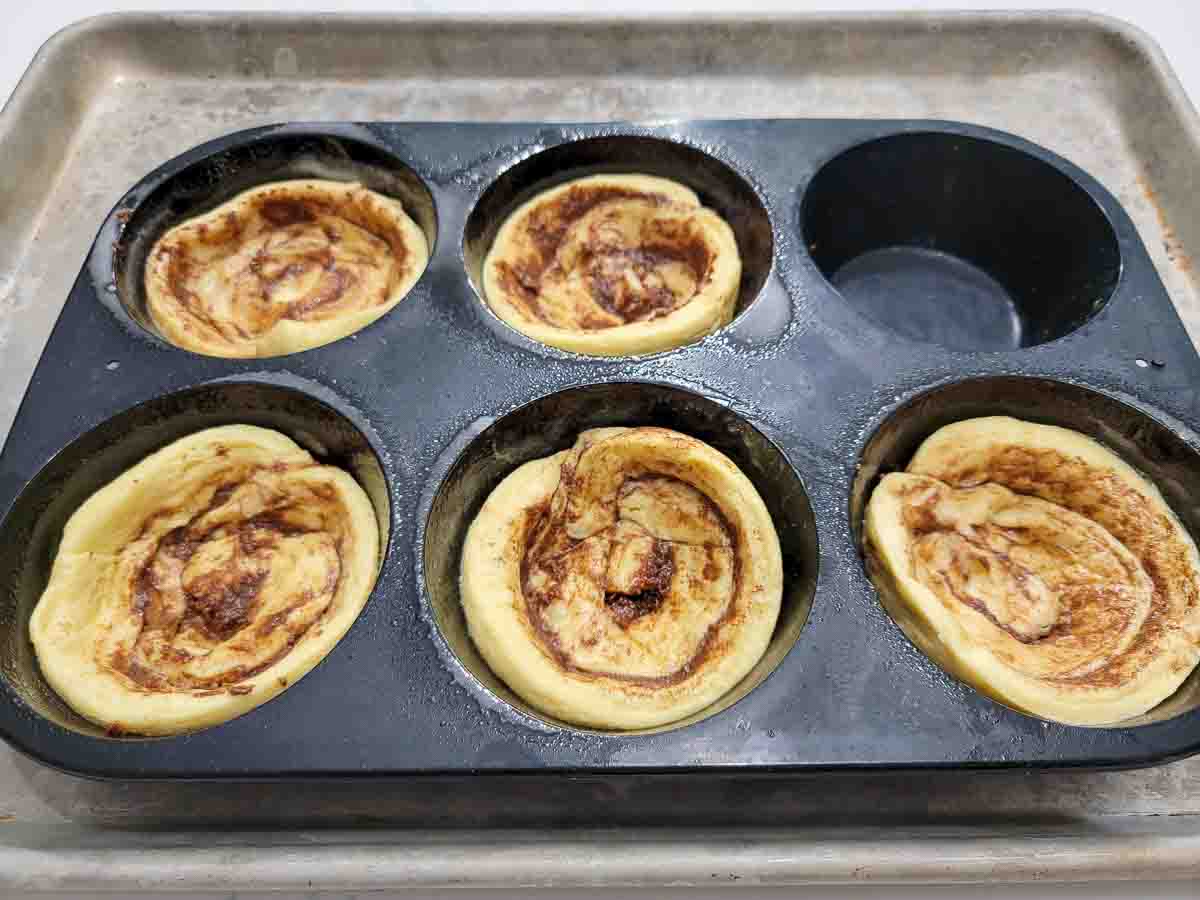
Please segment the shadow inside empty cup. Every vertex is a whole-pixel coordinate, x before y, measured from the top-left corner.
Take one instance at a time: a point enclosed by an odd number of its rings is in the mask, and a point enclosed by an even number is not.
[[[801,213],[802,236],[817,267],[849,305],[877,323],[909,339],[967,351],[1002,351],[1041,344],[1067,335],[1088,321],[1111,297],[1120,275],[1121,261],[1116,234],[1104,211],[1079,183],[1049,162],[1003,143],[949,133],[933,132],[895,135],[856,146],[827,163],[814,178],[805,195]]]

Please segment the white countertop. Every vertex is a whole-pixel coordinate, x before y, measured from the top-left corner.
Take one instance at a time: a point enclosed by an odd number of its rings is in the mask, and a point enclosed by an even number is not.
[[[898,9],[1035,9],[1059,6],[1052,3],[1007,3],[1000,0],[959,0],[950,3],[925,0],[868,0],[864,2],[825,0],[813,3],[760,0],[694,0],[590,3],[585,0],[524,0],[517,2],[474,0],[343,0],[302,0],[246,2],[242,0],[157,0],[106,4],[97,0],[60,0],[40,3],[19,1],[6,11],[5,26],[0,32],[0,101],[7,98],[39,45],[59,28],[86,16],[108,11],[215,10],[285,10],[289,12],[324,11],[437,14],[456,13],[495,14],[499,10],[535,13],[590,11],[611,14],[744,13],[806,9],[832,11]],[[989,887],[864,887],[716,890],[595,890],[549,891],[539,895],[526,891],[421,891],[403,895],[412,898],[438,897],[485,900],[513,900],[535,896],[556,897],[565,900],[633,900],[686,898],[756,900],[771,898],[855,898],[859,900],[970,900],[984,897],[1008,900],[1196,900],[1200,895],[1200,871],[1194,883],[1134,883],[1103,885],[1040,885]],[[1200,97],[1200,3],[1191,0],[1096,0],[1082,8],[1123,18],[1141,27],[1161,44],[1193,98]],[[190,897],[229,898],[232,894],[204,894]],[[341,894],[321,896],[347,898],[361,895]]]

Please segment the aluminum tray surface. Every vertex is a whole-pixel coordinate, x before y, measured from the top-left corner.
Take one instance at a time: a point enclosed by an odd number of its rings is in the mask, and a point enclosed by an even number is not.
[[[1028,15],[805,17],[741,23],[457,22],[203,15],[191,17],[120,17],[87,22],[47,45],[0,118],[2,215],[0,251],[0,429],[5,431],[72,278],[101,220],[128,185],[185,148],[237,128],[289,119],[653,120],[728,116],[940,118],[965,120],[1018,133],[1080,164],[1117,196],[1134,221],[1192,335],[1200,321],[1189,252],[1200,235],[1200,216],[1187,185],[1197,157],[1196,117],[1154,47],[1136,33],[1089,17]],[[252,879],[264,885],[364,886],[394,883],[643,883],[740,877],[766,882],[879,878],[1187,877],[1200,861],[1200,764],[1194,761],[1131,773],[1034,774],[1025,772],[722,781],[683,816],[671,812],[685,786],[673,780],[490,782],[486,798],[465,779],[431,785],[273,786],[110,784],[79,781],[2,750],[0,760],[1,873],[12,883],[59,887],[165,885],[173,848],[190,839],[208,844],[181,885],[225,886]],[[285,825],[523,826],[519,837],[460,832],[418,840],[331,832],[261,833],[250,840],[94,830],[97,825],[194,827],[234,823]],[[567,839],[549,826],[654,823],[696,829],[661,831],[634,861],[594,868],[629,856],[625,840]],[[736,852],[711,825],[797,825],[792,832],[741,832]],[[221,872],[233,843],[246,850],[239,873]],[[332,860],[372,860],[352,874]],[[882,820],[896,825],[882,833],[864,827]],[[820,824],[822,841],[802,829]]]

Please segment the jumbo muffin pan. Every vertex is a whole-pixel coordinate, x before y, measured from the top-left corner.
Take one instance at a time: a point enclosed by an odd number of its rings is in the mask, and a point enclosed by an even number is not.
[[[131,778],[260,778],[490,773],[767,772],[860,767],[1113,767],[1152,764],[1200,750],[1200,674],[1140,720],[1102,729],[1058,725],[1009,709],[946,674],[910,643],[867,577],[859,541],[863,505],[879,473],[903,467],[921,440],[947,422],[998,413],[1075,428],[1109,445],[1154,481],[1193,535],[1200,535],[1199,359],[1127,215],[1104,187],[1070,163],[1015,136],[948,121],[738,120],[651,125],[297,124],[238,132],[191,150],[150,174],[128,192],[104,222],[36,369],[0,462],[0,735],[46,764],[93,776]],[[371,497],[386,539],[380,578],[359,620],[316,669],[277,698],[235,720],[194,734],[151,739],[107,735],[66,708],[41,679],[28,638],[28,618],[46,583],[64,522],[86,497],[150,452],[187,433],[227,422],[268,425],[355,475]],[[763,660],[729,696],[688,720],[641,734],[588,731],[551,720],[524,705],[490,674],[470,643],[458,604],[457,573],[464,532],[491,489],[522,462],[566,448],[584,428],[611,424],[671,426],[725,451],[754,482],[774,518],[786,562],[782,616]],[[378,321],[341,341],[288,356],[238,361],[195,355],[159,339],[145,313],[140,274],[149,248],[164,230],[258,184],[295,177],[351,178],[402,200],[431,243],[430,265],[410,295]],[[536,343],[500,322],[480,299],[479,267],[498,226],[518,204],[555,183],[594,172],[661,174],[690,186],[734,227],[744,265],[738,315],[730,325],[690,346],[642,357],[578,356]]]

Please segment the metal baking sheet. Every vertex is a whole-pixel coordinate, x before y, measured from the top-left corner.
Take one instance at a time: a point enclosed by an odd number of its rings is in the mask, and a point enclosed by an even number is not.
[[[1129,211],[1193,337],[1200,320],[1189,252],[1200,236],[1200,209],[1190,205],[1189,178],[1197,156],[1196,116],[1158,52],[1144,37],[1112,22],[1084,16],[992,15],[805,17],[736,22],[460,21],[255,16],[119,17],[89,21],[48,44],[1,115],[0,372],[5,387],[0,429],[6,428],[77,267],[106,211],[146,170],[194,144],[239,127],[290,119],[662,120],[727,116],[939,118],[966,120],[1018,133],[1068,157],[1099,179]],[[1131,773],[996,773],[731,779],[695,802],[679,803],[686,781],[636,776],[616,785],[584,779],[492,779],[483,793],[466,778],[425,785],[183,785],[96,783],[61,775],[5,750],[0,757],[0,884],[42,888],[296,886],[353,888],[405,884],[775,883],[850,880],[1194,877],[1200,862],[1200,764],[1196,760]],[[437,828],[435,834],[348,830],[362,825]],[[624,826],[591,834],[559,830],[566,825]],[[234,824],[258,830],[229,835]]]

